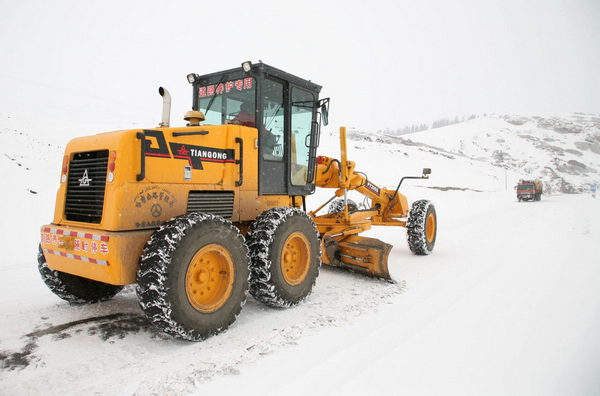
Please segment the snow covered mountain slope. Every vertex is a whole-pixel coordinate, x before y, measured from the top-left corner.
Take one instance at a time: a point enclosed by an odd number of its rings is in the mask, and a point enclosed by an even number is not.
[[[374,140],[392,144],[413,145],[424,151],[459,162],[468,161],[474,165],[480,163],[513,173],[520,178],[528,179],[539,178],[544,182],[546,193],[575,193],[588,192],[591,184],[597,183],[600,178],[600,115],[571,114],[560,116],[488,116],[445,127],[402,136],[398,138],[387,136],[373,136]],[[452,162],[447,162],[449,168],[453,168]]]

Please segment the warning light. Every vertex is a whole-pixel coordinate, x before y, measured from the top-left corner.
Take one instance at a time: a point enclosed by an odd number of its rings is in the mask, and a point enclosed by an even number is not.
[[[114,179],[114,173],[116,166],[116,161],[117,155],[116,151],[111,151],[110,154],[110,158],[109,156],[110,162],[108,168],[109,172],[107,176],[107,181],[111,183]]]
[[[66,154],[63,158],[62,170],[61,177],[61,182],[64,183],[67,181],[68,166],[69,160],[67,155]]]

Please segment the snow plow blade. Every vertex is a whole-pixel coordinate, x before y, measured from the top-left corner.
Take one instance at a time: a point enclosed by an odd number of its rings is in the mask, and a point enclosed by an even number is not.
[[[326,237],[325,244],[325,249],[331,265],[347,269],[360,274],[372,277],[376,277],[391,281],[387,263],[389,253],[393,245],[388,244],[377,239],[352,235],[339,241]]]

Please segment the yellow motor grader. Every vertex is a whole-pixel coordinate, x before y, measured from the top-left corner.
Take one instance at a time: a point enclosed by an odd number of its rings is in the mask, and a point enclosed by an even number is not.
[[[319,99],[320,86],[263,63],[244,62],[241,67],[201,76],[192,73],[186,77],[193,88],[193,108],[185,114],[186,127],[170,127],[170,95],[163,87],[158,90],[163,99],[163,121],[155,128],[116,131],[72,139],[65,149],[53,222],[42,227],[37,266],[46,285],[59,297],[72,303],[94,303],[112,298],[126,285],[135,283],[140,307],[151,322],[166,333],[195,342],[227,329],[237,318],[248,292],[257,300],[275,308],[296,305],[312,291],[321,262],[371,276],[390,279],[386,262],[391,246],[376,239],[358,235],[374,225],[406,227],[409,248],[418,255],[430,254],[435,244],[437,224],[435,208],[428,200],[416,201],[410,209],[406,198],[399,191],[403,178],[394,191],[376,186],[363,174],[354,170],[355,163],[347,160],[345,128],[340,128],[341,160],[316,155],[321,125],[327,125],[329,99]],[[334,200],[326,214],[317,215],[329,202],[307,214],[306,199],[317,187],[335,189]],[[356,190],[370,199],[370,207],[361,210],[345,198],[348,190]],[[408,178],[427,178],[430,171],[425,168],[422,176]]]

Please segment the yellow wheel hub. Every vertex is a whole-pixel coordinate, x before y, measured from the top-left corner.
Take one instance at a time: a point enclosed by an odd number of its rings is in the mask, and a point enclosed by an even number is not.
[[[430,213],[428,217],[427,216],[426,231],[426,236],[429,243],[432,243],[434,240],[436,232],[436,224],[435,217],[433,213]]]
[[[204,247],[197,252],[190,262],[186,275],[186,292],[188,300],[196,310],[207,313],[214,312],[223,306],[227,301],[231,294],[235,277],[234,264],[231,256],[227,249],[220,245],[216,244],[211,244]]]
[[[281,267],[284,279],[289,284],[294,286],[299,284],[305,279],[310,267],[310,245],[308,240],[304,234],[300,232],[294,232],[285,241],[281,257]]]

